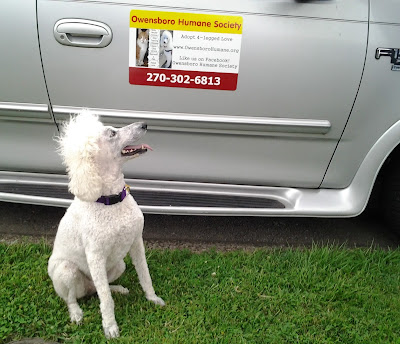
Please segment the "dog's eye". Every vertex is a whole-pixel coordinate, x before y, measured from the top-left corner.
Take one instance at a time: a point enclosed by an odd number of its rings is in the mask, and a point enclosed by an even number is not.
[[[115,130],[111,130],[110,128],[109,133],[110,137],[114,137],[116,135],[116,131]]]

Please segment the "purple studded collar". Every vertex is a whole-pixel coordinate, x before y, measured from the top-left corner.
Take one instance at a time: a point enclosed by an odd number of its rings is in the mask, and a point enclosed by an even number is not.
[[[123,189],[119,194],[110,195],[106,196],[102,196],[95,202],[100,203],[102,203],[106,205],[113,205],[117,203],[122,202],[125,198],[130,192],[130,188],[129,185],[126,184]]]

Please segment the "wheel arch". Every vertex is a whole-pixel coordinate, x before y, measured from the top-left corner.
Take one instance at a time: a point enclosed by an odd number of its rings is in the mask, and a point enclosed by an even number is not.
[[[364,204],[355,215],[358,215],[365,210],[366,207],[376,209],[381,197],[382,187],[385,178],[396,162],[400,163],[400,120],[395,123],[385,132],[381,136],[375,143],[368,152],[360,166],[352,182],[349,187],[353,192],[357,193]]]

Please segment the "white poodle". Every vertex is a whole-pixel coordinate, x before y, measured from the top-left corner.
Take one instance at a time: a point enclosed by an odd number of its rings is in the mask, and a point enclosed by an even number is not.
[[[147,127],[146,123],[135,123],[119,129],[103,125],[96,116],[85,110],[81,114],[74,117],[64,126],[62,134],[59,139],[60,151],[70,179],[69,190],[75,197],[59,225],[52,255],[49,260],[48,271],[57,293],[67,304],[71,321],[79,323],[82,319],[83,313],[77,302],[78,298],[97,292],[99,297],[103,328],[107,338],[119,337],[119,332],[114,313],[114,303],[110,292],[129,293],[128,289],[121,286],[112,286],[108,284],[119,278],[125,269],[124,257],[129,252],[138,274],[139,280],[147,299],[162,306],[166,303],[156,295],[154,291],[145,256],[145,251],[142,236],[144,221],[143,215],[125,183],[122,168],[123,163],[146,152],[150,147],[146,145],[130,145],[146,133]]]
[[[171,32],[167,30],[164,30],[161,36],[160,41],[160,50],[161,60],[160,67],[165,68],[171,68],[172,62],[173,41],[173,37]]]

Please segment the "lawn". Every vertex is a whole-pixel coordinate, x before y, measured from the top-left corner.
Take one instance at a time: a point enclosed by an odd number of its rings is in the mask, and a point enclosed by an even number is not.
[[[349,249],[331,246],[308,249],[262,249],[249,252],[244,251],[195,253],[179,250],[147,250],[149,266],[156,291],[168,304],[163,308],[157,307],[146,300],[140,287],[133,266],[128,260],[127,271],[118,282],[130,289],[130,295],[114,295],[116,318],[120,328],[121,338],[109,342],[116,343],[290,343],[400,343],[400,250],[364,249]],[[56,296],[46,270],[51,248],[46,244],[26,244],[0,244],[0,344],[26,337],[39,337],[50,340],[71,343],[101,343],[106,341],[103,335],[97,296],[80,300],[80,304],[84,312],[84,322],[80,325],[70,324],[65,304]]]

